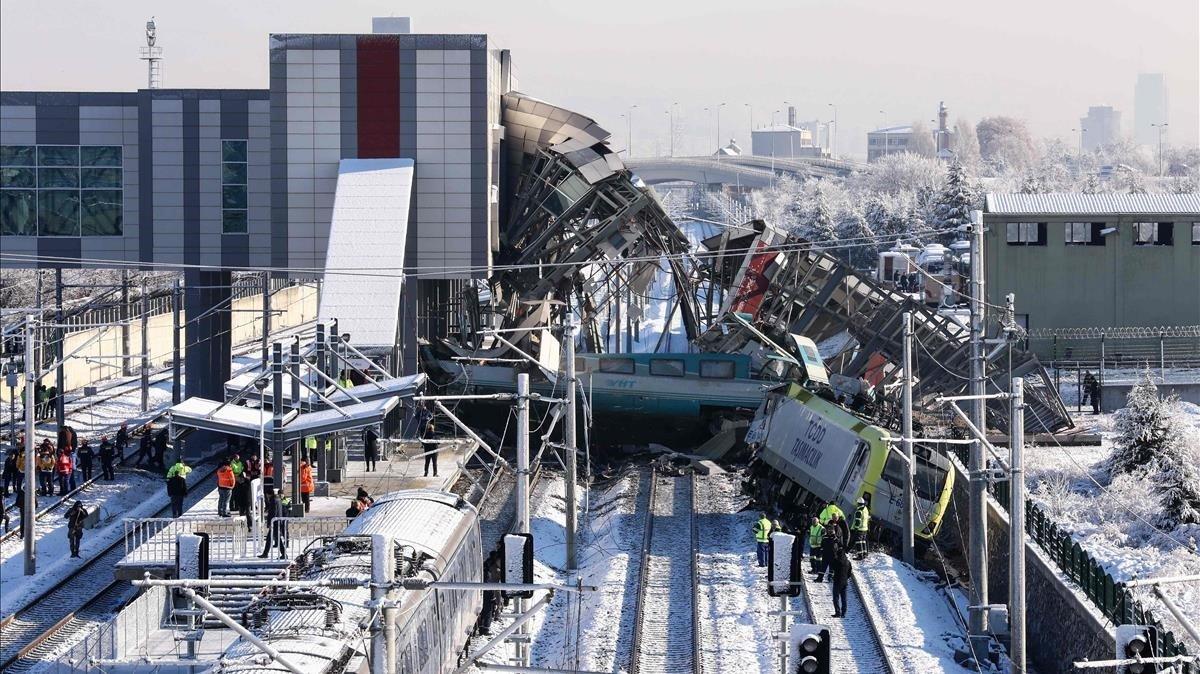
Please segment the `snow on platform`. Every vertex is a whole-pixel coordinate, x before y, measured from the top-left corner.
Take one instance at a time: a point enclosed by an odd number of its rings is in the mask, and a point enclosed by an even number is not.
[[[891,660],[904,672],[941,672],[957,674],[970,671],[954,663],[955,650],[967,648],[961,625],[954,616],[955,610],[938,589],[936,575],[920,572],[889,555],[871,554],[864,560],[855,562],[854,568],[863,601],[875,617],[883,632],[880,636]]]

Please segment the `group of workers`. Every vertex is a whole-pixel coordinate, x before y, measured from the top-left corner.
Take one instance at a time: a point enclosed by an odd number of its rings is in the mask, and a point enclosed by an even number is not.
[[[841,508],[835,502],[828,502],[818,515],[812,517],[804,539],[807,543],[811,571],[814,575],[815,582],[824,582],[827,575],[832,583],[833,591],[834,617],[845,617],[847,608],[846,595],[852,567],[851,555],[858,560],[865,558],[867,551],[867,541],[870,529],[870,510],[866,498],[859,497],[851,519],[848,523]],[[772,521],[764,511],[752,527],[757,545],[757,560],[760,567],[767,567],[770,548],[770,537],[773,532],[783,532],[783,526],[779,520]]]

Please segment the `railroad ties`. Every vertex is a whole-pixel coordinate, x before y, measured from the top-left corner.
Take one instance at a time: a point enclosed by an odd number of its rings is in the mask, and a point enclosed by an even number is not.
[[[693,485],[692,476],[673,477],[654,474],[651,479],[650,504],[643,547],[643,558],[639,580],[638,605],[630,669],[631,674],[671,674],[701,671],[696,662],[695,543]]]
[[[815,582],[811,573],[806,572],[804,592],[812,622],[829,627],[831,640],[831,672],[861,674],[895,674],[887,657],[878,633],[878,627],[868,612],[859,591],[858,582],[850,582],[847,593],[847,616],[840,618],[834,618],[832,583],[827,573],[824,582]]]

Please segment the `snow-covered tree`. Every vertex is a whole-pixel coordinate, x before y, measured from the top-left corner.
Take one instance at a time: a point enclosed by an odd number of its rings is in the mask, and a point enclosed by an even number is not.
[[[976,169],[981,161],[979,142],[974,126],[967,120],[963,118],[957,118],[952,139],[952,149],[958,159],[966,166]]]
[[[975,206],[976,198],[964,167],[956,158],[947,168],[946,182],[934,205],[934,215],[933,224],[936,229],[949,229],[970,222],[970,212]]]
[[[1157,461],[1157,474],[1153,479],[1160,495],[1162,509],[1158,518],[1158,525],[1171,530],[1183,524],[1200,524],[1200,453],[1197,449],[1195,436],[1189,442],[1183,438],[1196,435],[1193,431],[1177,421],[1179,416],[1177,411],[1173,411],[1171,417],[1175,421],[1173,425],[1178,434],[1175,441],[1168,444]],[[1177,408],[1177,401],[1170,401],[1171,408]]]
[[[1116,436],[1113,449],[1105,465],[1110,478],[1120,474],[1151,469],[1153,463],[1169,444],[1175,441],[1172,434],[1170,405],[1159,396],[1157,388],[1150,373],[1146,371],[1128,394],[1126,406],[1115,414]]]
[[[907,147],[907,151],[913,154],[928,158],[932,158],[936,156],[936,149],[931,129],[923,122],[918,120],[911,123],[911,134],[909,143]]]
[[[982,160],[1000,169],[1007,168],[1021,170],[1031,165],[1038,156],[1036,146],[1023,120],[1007,117],[989,117],[981,120],[976,127],[976,131]]]

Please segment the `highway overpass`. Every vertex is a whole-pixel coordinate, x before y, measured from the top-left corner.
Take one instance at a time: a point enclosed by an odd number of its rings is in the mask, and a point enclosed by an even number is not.
[[[776,176],[791,175],[798,178],[844,176],[856,171],[867,170],[867,165],[849,161],[815,158],[798,158],[784,159],[746,155],[734,156],[723,156],[719,159],[709,156],[634,158],[625,160],[625,165],[649,185],[671,182],[689,182],[701,184],[718,184],[757,188],[771,185]]]

